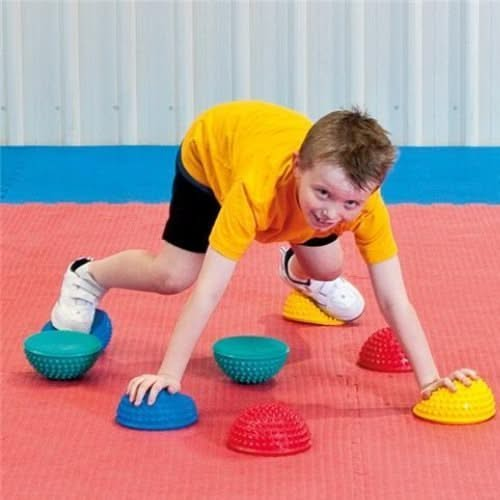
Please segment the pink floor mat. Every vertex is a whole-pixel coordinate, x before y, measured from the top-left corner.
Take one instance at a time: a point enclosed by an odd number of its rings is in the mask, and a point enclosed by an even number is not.
[[[500,426],[498,417],[479,425],[451,426],[428,423],[412,416],[411,409],[419,397],[412,373],[375,373],[356,366],[358,352],[369,334],[386,325],[376,307],[365,268],[349,236],[344,238],[348,278],[357,284],[367,299],[366,313],[354,324],[342,327],[319,327],[285,321],[280,312],[288,291],[277,275],[278,245],[254,245],[241,262],[228,291],[198,345],[183,382],[183,391],[195,399],[201,419],[191,428],[167,432],[140,432],[123,428],[114,423],[115,410],[130,378],[157,369],[174,323],[187,294],[169,297],[125,291],[111,291],[101,304],[114,321],[114,335],[104,355],[83,379],[69,382],[52,382],[35,373],[23,356],[23,338],[38,330],[47,320],[67,264],[78,255],[104,256],[124,248],[156,248],[167,211],[166,206],[134,204],[48,205],[2,205],[2,497],[6,499],[284,499],[443,499],[497,499],[500,491]],[[500,339],[497,322],[500,311],[500,206],[427,206],[403,205],[390,207],[409,292],[425,326],[438,365],[443,373],[466,365],[477,369],[498,397],[500,393]],[[240,454],[225,447],[228,433],[233,420],[246,408],[256,403],[278,401],[295,408],[307,422],[312,435],[312,448],[302,454],[273,458]],[[221,337],[245,333],[268,334],[287,342],[292,350],[287,364],[273,381],[260,385],[242,386],[229,381],[216,366],[211,353],[213,343]]]

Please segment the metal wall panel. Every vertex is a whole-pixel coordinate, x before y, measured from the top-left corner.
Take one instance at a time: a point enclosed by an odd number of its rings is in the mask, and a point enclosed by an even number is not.
[[[0,143],[5,144],[178,144],[194,115],[215,103],[238,99],[264,99],[292,107],[316,119],[331,110],[358,105],[379,119],[399,145],[500,145],[500,2],[493,0],[321,0],[79,0],[2,0],[0,15],[0,68]]]

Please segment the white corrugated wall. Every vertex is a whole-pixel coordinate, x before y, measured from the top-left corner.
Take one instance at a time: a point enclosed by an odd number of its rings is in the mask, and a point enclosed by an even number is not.
[[[196,113],[218,102],[246,98],[270,100],[303,111],[315,119],[335,108],[360,105],[381,121],[398,145],[500,145],[500,0],[405,1],[387,0],[318,1],[180,0],[79,1],[75,0],[3,0],[0,12],[0,67],[3,73],[0,82],[0,143],[5,144],[177,144]]]

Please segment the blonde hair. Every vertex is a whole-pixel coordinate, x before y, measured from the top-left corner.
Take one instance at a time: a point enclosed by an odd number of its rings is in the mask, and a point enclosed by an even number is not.
[[[331,112],[317,121],[308,132],[299,151],[301,169],[308,169],[320,162],[330,162],[342,168],[351,182],[359,188],[364,189],[373,181],[380,185],[396,159],[396,149],[388,138],[388,132],[384,130],[376,120],[357,108],[350,110],[343,110]]]

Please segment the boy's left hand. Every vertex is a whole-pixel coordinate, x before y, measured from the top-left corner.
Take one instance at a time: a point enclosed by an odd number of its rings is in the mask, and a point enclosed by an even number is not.
[[[421,391],[421,395],[423,399],[428,399],[434,391],[441,387],[445,387],[451,391],[456,393],[456,387],[453,381],[458,380],[466,386],[470,386],[472,380],[477,380],[479,377],[475,370],[467,368],[463,368],[454,371],[449,375],[445,377],[439,378],[424,387]]]

